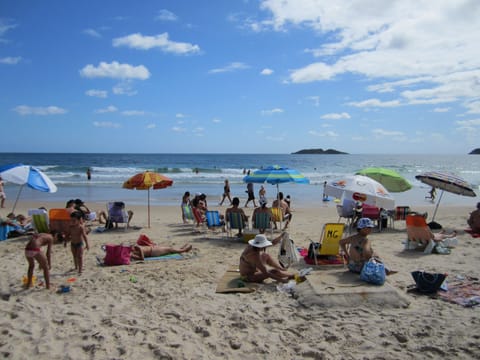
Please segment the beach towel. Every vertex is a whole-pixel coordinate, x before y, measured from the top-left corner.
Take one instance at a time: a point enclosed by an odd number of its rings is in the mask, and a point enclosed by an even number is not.
[[[467,233],[469,233],[473,238],[477,238],[480,237],[480,233],[474,233],[473,230],[469,229],[467,229],[463,230]]]
[[[233,266],[228,269],[224,275],[219,279],[216,290],[216,293],[249,293],[254,292],[258,285],[259,284],[254,283],[250,283],[243,281],[240,274],[237,266]]]
[[[478,279],[468,278],[464,280],[456,281],[452,283],[448,283],[448,291],[439,291],[437,294],[439,298],[445,301],[461,305],[465,307],[471,307],[480,305],[480,282]]]
[[[317,255],[317,261],[316,265],[343,265],[344,263],[343,259],[341,255]],[[315,259],[309,258],[308,253],[308,249],[306,248],[302,248],[299,250],[300,256],[304,258],[305,263],[311,265],[315,265]]]

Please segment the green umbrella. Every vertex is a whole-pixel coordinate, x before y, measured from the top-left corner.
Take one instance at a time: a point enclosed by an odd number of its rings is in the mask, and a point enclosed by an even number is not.
[[[389,192],[403,192],[408,190],[412,188],[411,184],[403,177],[399,174],[393,170],[385,168],[377,167],[371,167],[360,170],[357,174],[363,175],[371,178],[382,184]]]

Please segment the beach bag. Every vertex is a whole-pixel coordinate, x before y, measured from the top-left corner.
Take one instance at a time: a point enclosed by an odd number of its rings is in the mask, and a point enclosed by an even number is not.
[[[442,285],[446,278],[446,274],[436,273],[430,273],[422,271],[413,271],[411,274],[416,284],[417,290],[422,293],[429,294],[436,293],[437,291]]]
[[[314,260],[316,256],[316,254],[318,255],[321,244],[318,242],[311,242],[308,249],[308,257],[309,259]]]
[[[104,260],[104,265],[110,266],[121,265],[130,265],[131,245],[121,245],[107,244],[102,246],[102,248],[106,253]]]
[[[377,285],[383,285],[386,277],[384,264],[372,257],[368,262],[365,263],[361,271],[360,275],[360,279],[365,282]]]
[[[280,245],[278,257],[278,260],[281,265],[286,268],[290,267],[291,265],[299,262],[299,254],[296,248],[292,239],[291,240],[288,233],[284,233]]]

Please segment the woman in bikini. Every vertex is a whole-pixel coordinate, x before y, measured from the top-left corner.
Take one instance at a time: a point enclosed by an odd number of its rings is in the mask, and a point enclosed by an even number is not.
[[[40,267],[43,271],[45,280],[46,288],[50,290],[50,282],[49,271],[51,268],[51,248],[54,240],[52,235],[45,233],[38,234],[34,234],[26,245],[25,250],[25,256],[27,260],[28,264],[28,268],[27,273],[28,278],[26,286],[28,288],[32,287],[32,282],[34,267],[34,260],[38,260],[37,261]],[[46,256],[41,249],[42,246],[47,246]]]
[[[344,257],[347,262],[348,269],[352,272],[357,273],[361,273],[364,264],[371,258],[375,256],[378,261],[380,261],[374,252],[370,241],[367,236],[371,233],[373,227],[375,226],[370,218],[360,218],[357,223],[357,234],[351,236],[340,240],[339,244],[344,253]],[[395,271],[390,271],[385,265],[386,274],[389,275],[397,272]]]
[[[267,277],[286,284],[290,279],[295,279],[295,275],[290,273],[276,261],[265,251],[267,247],[271,246],[279,242],[283,234],[271,242],[267,239],[265,235],[257,234],[255,238],[249,241],[247,246],[240,257],[239,269],[242,276],[249,282],[262,283]],[[268,265],[272,269],[267,269]]]
[[[156,257],[169,254],[182,253],[191,251],[193,245],[185,244],[181,248],[177,249],[173,247],[163,246],[152,244],[154,245],[147,246],[137,245],[133,245],[131,249],[131,258],[135,260],[144,260],[144,258],[152,257]]]

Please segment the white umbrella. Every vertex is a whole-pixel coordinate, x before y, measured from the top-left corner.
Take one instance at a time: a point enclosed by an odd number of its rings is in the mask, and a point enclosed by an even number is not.
[[[394,209],[395,205],[395,200],[382,184],[368,177],[361,175],[349,175],[339,179],[328,182],[325,186],[325,195],[332,196],[338,198],[351,199],[386,209]]]
[[[7,181],[10,182],[21,185],[20,189],[17,195],[12,211],[13,213],[24,185],[39,191],[54,193],[58,190],[56,186],[47,175],[37,168],[29,165],[17,164],[11,164],[0,167],[0,176]]]

